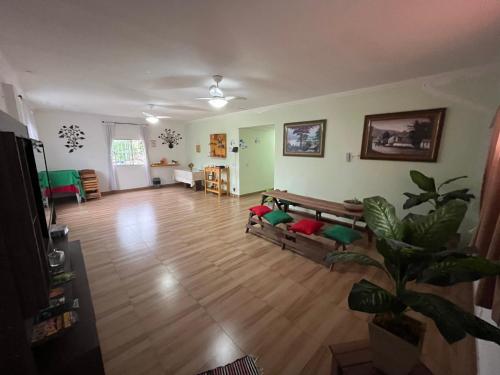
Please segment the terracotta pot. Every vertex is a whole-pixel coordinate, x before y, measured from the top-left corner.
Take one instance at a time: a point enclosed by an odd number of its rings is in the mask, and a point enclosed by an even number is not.
[[[358,211],[363,211],[363,203],[352,203],[351,201],[347,200],[343,202],[343,205],[346,210],[360,212]]]
[[[369,322],[369,333],[373,359],[373,365],[387,375],[407,375],[418,362],[421,354],[424,332],[424,324],[419,322],[411,318],[405,317],[414,321],[418,325],[422,326],[422,333],[420,336],[419,344],[415,345],[395,335],[387,330],[372,322]]]

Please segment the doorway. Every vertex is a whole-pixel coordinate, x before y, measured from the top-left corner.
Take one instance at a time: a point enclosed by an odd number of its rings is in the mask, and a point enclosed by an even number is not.
[[[275,156],[275,125],[265,125],[239,129],[239,176],[238,180],[239,184],[239,194],[242,195],[268,190],[274,188]]]

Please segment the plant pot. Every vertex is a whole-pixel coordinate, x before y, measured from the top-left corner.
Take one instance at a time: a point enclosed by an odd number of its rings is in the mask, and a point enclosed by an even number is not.
[[[414,344],[392,333],[374,322],[369,322],[369,334],[373,360],[373,366],[387,375],[407,375],[419,361],[422,349],[423,338],[425,329],[424,324],[406,316],[403,319],[410,321],[418,327],[420,332],[418,343]]]
[[[355,201],[351,200],[345,200],[343,203],[344,208],[349,211],[354,211],[356,212],[363,211],[363,203],[356,203]]]

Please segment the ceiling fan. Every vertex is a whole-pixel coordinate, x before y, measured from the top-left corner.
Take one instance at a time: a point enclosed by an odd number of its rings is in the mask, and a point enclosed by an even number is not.
[[[170,116],[160,116],[156,115],[146,112],[142,112],[143,116],[144,116],[146,121],[151,124],[157,124],[161,118],[162,119],[171,118]],[[153,103],[148,106],[150,107],[150,111],[153,111],[154,107]]]
[[[224,96],[223,90],[219,87],[219,83],[222,81],[223,77],[222,75],[214,75],[213,78],[216,83],[209,87],[209,91],[210,97],[206,97],[196,98],[198,100],[207,100],[210,105],[215,108],[219,109],[225,107],[229,101],[236,100],[246,100],[246,97],[232,96]]]

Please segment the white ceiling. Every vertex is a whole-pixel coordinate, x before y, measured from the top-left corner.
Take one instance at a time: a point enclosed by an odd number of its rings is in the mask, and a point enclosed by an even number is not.
[[[229,112],[364,87],[488,63],[500,60],[500,1],[440,0],[377,0],[78,0],[2,0],[0,7],[0,49],[18,73],[27,98],[37,108],[53,108],[85,112],[136,117],[151,103],[167,105],[157,111],[179,120],[188,120],[211,116],[218,112]],[[213,74],[223,74],[225,78],[221,85],[227,95],[247,96],[248,100],[231,102],[223,111],[212,110],[206,102],[196,101],[196,97],[205,96]]]

